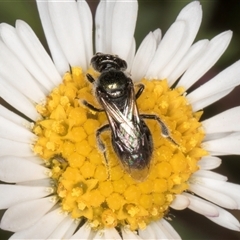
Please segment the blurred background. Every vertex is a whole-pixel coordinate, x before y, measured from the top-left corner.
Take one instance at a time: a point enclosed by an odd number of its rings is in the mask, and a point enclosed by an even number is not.
[[[203,10],[203,21],[199,32],[197,36],[196,41],[200,39],[210,39],[220,33],[229,29],[233,31],[233,38],[228,49],[217,63],[192,89],[206,81],[231,64],[240,59],[240,0],[233,1],[215,0],[202,0],[201,3]],[[160,28],[164,34],[173,22],[182,8],[190,2],[189,0],[140,0],[138,18],[135,37],[138,46],[143,38],[151,31]],[[171,223],[183,239],[196,240],[204,239],[215,240],[226,239],[231,240],[236,239],[240,239],[240,233],[226,229],[213,223],[204,217],[189,210],[177,211],[170,211]],[[21,19],[27,22],[33,29],[47,50],[47,46],[40,22],[35,1],[33,0],[0,0],[0,22],[5,22],[14,25],[16,19]],[[240,105],[240,87],[236,87],[229,95],[208,107],[205,111],[203,118],[207,118],[232,107]],[[223,161],[221,166],[215,171],[227,176],[229,181],[240,184],[240,156],[229,156],[222,157]],[[98,2],[97,0],[88,0],[94,16]],[[0,240],[8,239],[11,235],[11,233],[0,230]],[[231,211],[239,221],[240,219],[240,211]],[[1,105],[6,103],[0,99]]]

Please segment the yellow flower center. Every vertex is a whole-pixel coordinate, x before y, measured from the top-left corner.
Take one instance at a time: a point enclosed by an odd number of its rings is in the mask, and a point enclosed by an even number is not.
[[[146,86],[137,103],[140,113],[155,114],[160,117],[170,130],[171,136],[178,145],[161,136],[161,129],[157,121],[151,120],[144,120],[148,126],[152,134],[154,149],[152,156],[150,170],[147,179],[141,182],[135,181],[122,167],[111,145],[111,132],[105,132],[100,136],[107,148],[108,165],[97,145],[96,136],[96,130],[108,121],[104,112],[95,112],[83,105],[81,101],[85,100],[95,106],[100,108],[92,92],[92,86],[86,79],[85,75],[80,68],[72,68],[71,73],[66,73],[61,84],[50,93],[44,105],[38,104],[36,109],[44,118],[35,124],[33,131],[38,137],[34,147],[34,152],[40,156],[51,170],[51,178],[55,181],[56,193],[63,210],[69,213],[73,219],[85,218],[92,228],[114,227],[118,226],[129,225],[131,230],[143,229],[152,221],[164,217],[167,212],[171,203],[174,199],[175,194],[179,194],[188,188],[187,182],[192,173],[198,170],[197,162],[203,156],[207,154],[205,150],[200,147],[204,134],[199,121],[202,112],[193,113],[191,108],[183,94],[184,88],[169,89],[166,80],[149,80],[144,79],[140,82]],[[97,74],[89,70],[95,78]]]

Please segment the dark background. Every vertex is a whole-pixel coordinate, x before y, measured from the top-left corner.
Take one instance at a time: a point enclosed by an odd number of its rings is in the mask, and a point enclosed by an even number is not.
[[[222,32],[229,29],[233,31],[233,38],[228,49],[215,66],[202,78],[200,83],[203,83],[231,64],[240,59],[240,0],[233,1],[219,0],[205,0],[201,2],[203,10],[203,21],[196,40],[205,38],[210,39]],[[140,0],[138,18],[135,37],[137,42],[137,47],[145,36],[150,31],[161,28],[163,35],[173,22],[182,8],[191,1],[187,0]],[[213,223],[204,217],[189,210],[182,211],[171,211],[170,214],[172,219],[171,223],[183,239],[196,240],[204,239],[215,240],[226,239],[231,240],[236,239],[240,239],[240,233],[226,229]],[[46,43],[40,22],[36,6],[35,1],[31,0],[26,1],[18,0],[0,0],[0,22],[6,22],[14,26],[16,19],[21,19],[25,21],[31,26],[47,49]],[[237,87],[226,97],[206,108],[203,118],[207,118],[229,108],[240,105],[240,87]],[[228,176],[229,181],[240,184],[240,156],[229,156],[222,157],[223,161],[222,165],[216,171]],[[11,233],[0,230],[0,240],[8,239]],[[98,0],[88,0],[94,14],[95,12]],[[240,211],[231,211],[239,221],[240,219]],[[0,98],[0,104],[4,103]]]

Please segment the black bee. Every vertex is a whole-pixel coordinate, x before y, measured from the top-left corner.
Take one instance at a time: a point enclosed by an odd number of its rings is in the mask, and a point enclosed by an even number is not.
[[[138,108],[136,104],[136,99],[140,97],[144,89],[144,84],[135,85],[138,89],[135,94],[133,81],[124,72],[127,67],[127,63],[116,55],[97,53],[91,60],[91,64],[95,70],[101,73],[99,77],[95,80],[90,74],[86,75],[89,82],[93,83],[96,97],[103,109],[98,109],[84,100],[83,99],[83,104],[94,111],[105,111],[109,123],[99,128],[96,133],[97,140],[100,150],[103,152],[107,165],[108,161],[106,155],[106,148],[100,137],[100,134],[105,131],[111,130],[111,136],[113,148],[124,168],[135,180],[140,181],[144,180],[148,175],[153,149],[153,144],[151,132],[143,119],[151,119],[156,120],[160,124],[163,137],[167,138],[175,144],[175,141],[171,138],[167,127],[158,116],[147,114],[139,114]]]

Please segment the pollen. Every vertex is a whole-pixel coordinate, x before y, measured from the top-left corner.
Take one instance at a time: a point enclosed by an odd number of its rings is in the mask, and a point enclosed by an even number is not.
[[[204,133],[201,126],[200,119],[202,112],[194,113],[184,94],[183,87],[172,89],[168,86],[167,80],[152,80],[142,79],[141,83],[145,86],[143,93],[137,100],[137,105],[140,113],[158,115],[168,128],[172,138],[176,144],[161,136],[161,128],[156,121],[149,119],[145,121],[151,132],[154,146],[148,178],[140,182],[133,179],[123,168],[113,149],[111,141],[111,132],[105,132],[100,136],[107,148],[106,155],[108,161],[107,163],[97,143],[96,134],[97,129],[108,123],[105,112],[96,112],[87,108],[83,103],[83,99],[97,108],[101,108],[98,103],[93,93],[92,85],[86,79],[86,75],[81,68],[73,68],[64,75],[62,83],[51,92],[44,102],[36,106],[37,111],[42,115],[42,119],[36,122],[32,130],[38,138],[33,147],[34,153],[41,157],[49,170],[48,176],[53,180],[55,193],[63,211],[70,215],[74,220],[83,219],[94,229],[102,229],[106,227],[126,227],[132,230],[143,229],[151,222],[164,217],[169,211],[169,207],[174,199],[176,194],[180,194],[188,189],[188,180],[193,173],[198,170],[198,161],[208,153],[200,147],[204,137]],[[89,71],[93,77],[97,77],[91,68]]]
[[[116,215],[112,210],[108,209],[106,210],[102,213],[102,221],[106,227],[113,227],[117,226],[117,217]]]

